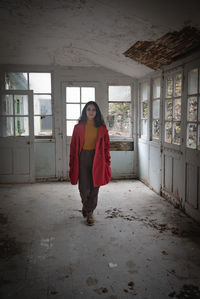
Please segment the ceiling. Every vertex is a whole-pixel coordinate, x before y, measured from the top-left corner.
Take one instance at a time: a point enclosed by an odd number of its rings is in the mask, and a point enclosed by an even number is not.
[[[200,0],[170,0],[166,1],[158,0],[39,0],[0,0],[0,64],[24,64],[66,66],[102,66],[121,73],[137,78],[139,78],[153,71],[153,70],[123,55],[123,53],[138,41],[152,41],[157,39],[168,32],[176,30],[180,30],[185,26],[193,26],[200,29],[200,19],[199,14],[200,4]]]

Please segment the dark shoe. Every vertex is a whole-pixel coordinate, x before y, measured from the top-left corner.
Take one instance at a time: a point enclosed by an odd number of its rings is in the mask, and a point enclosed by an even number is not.
[[[83,207],[82,209],[82,213],[83,217],[87,217],[87,213],[85,209]]]
[[[87,224],[90,226],[94,225],[94,219],[92,214],[90,212],[87,216]]]

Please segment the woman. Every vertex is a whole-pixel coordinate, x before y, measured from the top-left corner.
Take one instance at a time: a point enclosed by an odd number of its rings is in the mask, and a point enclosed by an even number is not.
[[[91,101],[85,105],[78,123],[74,128],[70,148],[70,160],[69,164],[70,168],[69,175],[71,184],[75,185],[79,180],[79,189],[82,202],[82,213],[84,217],[87,217],[87,225],[94,225],[93,212],[97,205],[99,187],[108,183],[111,179],[110,156],[110,145],[108,132],[99,108],[95,102]]]

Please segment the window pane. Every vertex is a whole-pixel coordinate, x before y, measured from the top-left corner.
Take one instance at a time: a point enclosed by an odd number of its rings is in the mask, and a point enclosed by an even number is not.
[[[142,105],[141,118],[143,118],[147,119],[148,117],[148,102],[143,102],[141,103]]]
[[[198,125],[198,147],[197,147],[199,151],[200,149],[200,125]]]
[[[67,136],[72,136],[73,131],[74,127],[77,123],[77,121],[66,121],[66,130]]]
[[[152,135],[153,139],[159,139],[160,131],[159,120],[153,120],[152,125]]]
[[[29,134],[29,126],[28,117],[15,117],[15,135],[18,136],[28,136]]]
[[[86,104],[81,104],[81,114],[82,112],[82,111]]]
[[[173,79],[170,77],[166,79],[166,96],[167,98],[171,98],[173,94]]]
[[[109,101],[131,101],[131,87],[129,86],[109,86]]]
[[[160,100],[154,100],[153,103],[153,107],[152,108],[153,112],[152,115],[153,119],[158,119],[160,116]]]
[[[149,83],[145,82],[144,82],[140,84],[140,97],[141,101],[145,101],[149,99],[150,89]]]
[[[181,135],[180,137],[181,129],[180,122],[174,122],[173,125],[173,143],[176,144],[180,145],[181,143]]]
[[[52,136],[52,116],[35,116],[34,119],[34,132],[35,136]]]
[[[30,89],[33,89],[34,93],[51,93],[51,74],[49,73],[29,73],[29,79]]]
[[[121,136],[130,137],[131,135],[131,119],[130,112],[131,104],[129,103],[109,103],[109,134],[112,135],[117,136]]]
[[[15,114],[16,115],[28,115],[28,96],[26,95],[15,95],[14,98]]]
[[[51,96],[49,95],[35,95],[34,98],[34,115],[51,115],[52,113]]]
[[[143,137],[147,137],[147,120],[142,120],[141,123],[141,136]]]
[[[6,73],[5,78],[5,89],[16,90],[27,90],[28,88],[28,86],[27,73],[22,73],[16,72],[18,73]]]
[[[80,102],[80,87],[67,87],[66,90],[66,102]]]
[[[12,117],[0,117],[0,137],[14,136],[14,118]]]
[[[197,93],[198,79],[198,69],[194,69],[190,71],[189,70],[188,77],[188,92],[189,96],[191,94],[195,94]]]
[[[197,125],[195,124],[188,124],[187,131],[187,147],[194,149],[196,149],[197,141]]]
[[[180,98],[178,99],[174,99],[173,104],[173,119],[176,120],[181,120],[181,100]]]
[[[189,98],[188,99],[188,110],[187,117],[189,121],[197,121],[197,97],[191,97]]]
[[[165,142],[170,143],[172,142],[172,123],[170,122],[166,122],[165,125]]]
[[[153,82],[153,98],[155,99],[156,98],[160,98],[160,78],[156,78],[158,79],[154,79]]]
[[[0,107],[0,115],[13,115],[13,96],[11,95],[3,95],[1,96]]]
[[[66,119],[73,119],[75,120],[79,118],[80,116],[80,104],[67,104],[66,107]]]
[[[177,97],[181,96],[182,92],[182,74],[178,74],[175,76],[174,91],[174,96]]]
[[[165,103],[165,120],[172,120],[172,100],[166,100]]]
[[[95,101],[95,88],[93,87],[82,87],[81,90],[81,102],[83,102],[87,103],[89,101]]]
[[[198,105],[198,121],[200,121],[200,98],[199,96]]]

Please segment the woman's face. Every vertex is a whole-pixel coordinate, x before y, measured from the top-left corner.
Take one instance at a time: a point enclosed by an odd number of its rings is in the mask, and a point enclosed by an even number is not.
[[[93,120],[95,118],[96,114],[96,109],[94,105],[93,104],[89,104],[86,109],[86,113],[88,121],[89,120]]]

